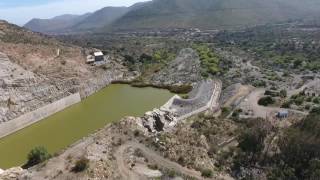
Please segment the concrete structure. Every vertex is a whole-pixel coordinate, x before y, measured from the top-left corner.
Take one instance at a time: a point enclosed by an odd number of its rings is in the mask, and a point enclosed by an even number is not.
[[[80,94],[76,93],[52,103],[40,108],[36,110],[25,114],[17,118],[4,123],[0,125],[0,138],[2,138],[15,132],[33,124],[42,120],[64,109],[81,101]]]
[[[181,120],[185,119],[195,114],[197,114],[211,108],[213,110],[219,108],[219,104],[218,101],[220,97],[222,86],[221,82],[218,81],[216,82],[212,80],[207,80],[198,84],[198,86],[194,88],[193,92],[190,93],[191,98],[189,99],[183,99],[179,96],[177,95],[170,99],[165,105],[160,108],[165,111],[169,111],[176,115],[178,121]]]

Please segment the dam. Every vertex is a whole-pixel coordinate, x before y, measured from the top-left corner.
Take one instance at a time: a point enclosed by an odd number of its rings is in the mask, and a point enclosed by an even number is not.
[[[26,162],[28,152],[36,146],[44,146],[52,154],[56,153],[110,123],[118,121],[127,116],[141,116],[146,112],[151,110],[154,108],[158,108],[168,101],[173,95],[173,94],[166,90],[153,88],[136,88],[129,85],[121,84],[112,84],[93,95],[74,105],[36,123],[0,139],[0,168],[5,169],[16,166],[20,166]]]

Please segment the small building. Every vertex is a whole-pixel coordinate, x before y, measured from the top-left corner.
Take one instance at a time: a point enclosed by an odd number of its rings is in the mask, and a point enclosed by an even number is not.
[[[95,62],[96,61],[103,61],[104,59],[104,55],[100,50],[99,52],[95,52],[94,55]]]
[[[289,117],[289,112],[286,110],[282,110],[284,111],[279,111],[276,116],[278,117],[276,118],[284,119]]]

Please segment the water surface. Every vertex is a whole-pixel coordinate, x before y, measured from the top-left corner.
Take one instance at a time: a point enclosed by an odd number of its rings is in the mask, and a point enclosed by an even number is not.
[[[145,112],[162,105],[174,95],[167,90],[151,88],[137,88],[121,84],[114,84],[105,88],[99,92],[91,96],[79,103],[49,117],[35,124],[6,137],[0,139],[0,168],[4,169],[20,165],[26,162],[26,158],[29,151],[36,146],[43,146],[48,149],[49,152],[53,154],[93,132],[98,129],[112,122],[118,121],[125,116],[142,116]]]

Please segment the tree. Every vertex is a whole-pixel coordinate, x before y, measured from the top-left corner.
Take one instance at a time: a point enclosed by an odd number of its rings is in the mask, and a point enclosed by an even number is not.
[[[241,150],[244,154],[246,158],[240,157],[240,159],[247,159],[246,157],[251,156],[249,161],[243,162],[251,164],[254,159],[255,155],[260,155],[265,146],[264,142],[267,135],[271,130],[271,126],[269,122],[263,119],[256,119],[250,123],[253,125],[249,125],[248,129],[246,129],[238,138],[240,151]]]
[[[28,168],[43,162],[51,158],[51,156],[45,148],[41,146],[37,146],[39,147],[36,147],[30,151],[27,157],[28,159],[27,163],[24,166],[24,168]]]

